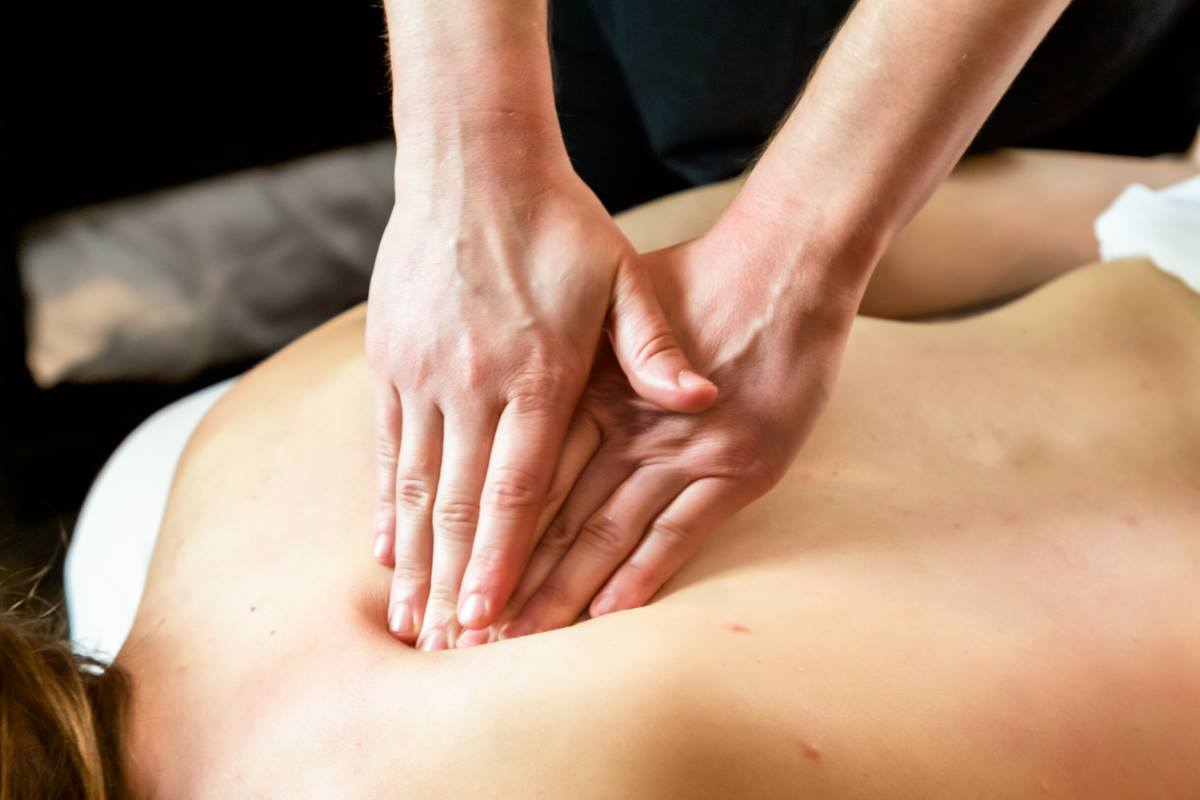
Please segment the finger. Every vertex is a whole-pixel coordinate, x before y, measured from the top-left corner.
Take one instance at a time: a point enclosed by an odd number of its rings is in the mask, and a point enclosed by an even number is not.
[[[574,415],[568,428],[543,507],[538,519],[536,531],[540,538],[556,517],[584,471],[600,446],[602,438],[600,427],[592,416],[579,408]]]
[[[650,280],[636,264],[628,263],[617,272],[609,319],[609,325],[614,353],[635,391],[644,398],[668,410],[683,412],[699,412],[710,406],[717,397],[717,387],[710,381],[698,374],[683,351],[673,333]]]
[[[386,566],[392,566],[396,518],[395,489],[397,462],[401,440],[401,404],[394,388],[390,383],[379,383],[375,391],[375,440],[377,475],[372,552],[376,561]]]
[[[482,629],[494,622],[515,585],[524,565],[567,427],[569,413],[558,413],[551,398],[514,398],[503,410],[498,424],[484,487],[480,521],[463,584],[458,613],[460,623],[467,628]]]
[[[600,444],[601,438],[600,430],[591,415],[578,409],[569,427],[537,528],[538,546],[526,565],[517,586],[494,623],[482,630],[463,630],[455,647],[467,647],[496,640],[500,628],[510,620],[542,581],[566,550],[566,546],[546,548],[541,542],[553,522],[559,519],[559,511]],[[580,522],[611,493],[620,480],[615,480],[586,512],[579,515]]]
[[[627,464],[610,454],[600,451],[590,460],[570,491],[559,512],[541,534],[529,558],[517,587],[510,598],[505,613],[511,618],[526,604],[574,543],[583,525],[616,491],[633,474]]]
[[[458,635],[457,602],[462,578],[470,557],[480,513],[480,501],[499,410],[480,407],[467,412],[446,416],[442,463],[433,510],[433,553],[430,591],[418,644],[425,649],[441,649],[437,645],[452,646]]]
[[[495,630],[494,626],[490,626],[481,630],[463,630],[454,644],[454,648],[464,648],[476,646],[495,641]]]
[[[586,608],[596,592],[632,551],[653,519],[686,485],[686,479],[667,469],[644,468],[634,472],[586,522],[574,544],[504,631],[505,636],[514,636],[561,627],[571,623]]]
[[[395,563],[389,602],[388,626],[394,635],[411,645],[421,626],[421,614],[429,589],[432,536],[431,516],[441,455],[442,435],[442,418],[439,409],[428,403],[403,403],[404,429],[398,460],[395,487],[396,522]]]
[[[733,514],[744,504],[742,496],[728,478],[705,478],[691,484],[652,522],[646,535],[622,566],[615,572],[592,602],[590,612],[593,617],[644,605],[692,556],[718,524]]]

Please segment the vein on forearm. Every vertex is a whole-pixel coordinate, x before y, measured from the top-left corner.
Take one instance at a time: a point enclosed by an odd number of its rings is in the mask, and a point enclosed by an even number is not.
[[[815,69],[808,84],[761,158],[732,207],[739,218],[760,217],[767,238],[803,235],[824,237],[832,250],[855,246],[867,255],[857,259],[867,266],[849,278],[864,287],[870,268],[893,234],[913,215],[964,152],[971,139],[1068,0],[860,0]]]

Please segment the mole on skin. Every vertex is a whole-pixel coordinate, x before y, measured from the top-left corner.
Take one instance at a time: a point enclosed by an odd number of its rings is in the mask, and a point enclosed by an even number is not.
[[[817,761],[821,759],[822,753],[820,749],[811,741],[801,738],[800,740],[800,744],[806,758],[813,761]]]
[[[745,626],[735,622],[725,623],[724,627],[729,631],[737,633],[747,633],[751,632],[751,629]]]

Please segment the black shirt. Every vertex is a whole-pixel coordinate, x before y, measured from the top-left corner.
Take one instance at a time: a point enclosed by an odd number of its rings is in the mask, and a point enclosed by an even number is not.
[[[554,5],[553,24],[560,117],[576,167],[613,209],[682,187],[712,182],[742,172],[779,123],[852,4],[847,0],[564,0]],[[974,152],[1002,146],[1034,146],[1145,154],[1186,149],[1200,120],[1200,0],[1075,0],[1045,39],[971,145]]]

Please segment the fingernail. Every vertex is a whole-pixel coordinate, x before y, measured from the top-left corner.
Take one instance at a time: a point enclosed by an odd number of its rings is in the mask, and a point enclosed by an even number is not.
[[[384,558],[387,552],[388,538],[386,534],[381,532],[375,536],[372,549],[373,555],[377,560]]]
[[[605,593],[598,597],[593,603],[590,610],[591,617],[598,617],[618,610],[618,599],[615,594],[609,593]]]
[[[710,381],[690,370],[682,370],[677,377],[677,382],[680,387],[684,389],[688,389],[706,387],[714,385]]]
[[[503,627],[500,633],[500,639],[506,639],[517,638],[531,634],[535,632],[535,626],[533,622],[528,620],[514,620]]]
[[[459,611],[459,620],[463,626],[470,627],[479,624],[485,619],[487,611],[486,602],[482,595],[475,593],[471,593],[461,605]]]
[[[447,649],[447,641],[445,632],[442,628],[438,628],[429,633],[420,644],[420,649],[424,651],[431,651]]]
[[[408,604],[400,601],[392,606],[388,622],[390,631],[395,635],[402,637],[411,636],[415,629],[415,618]]]

